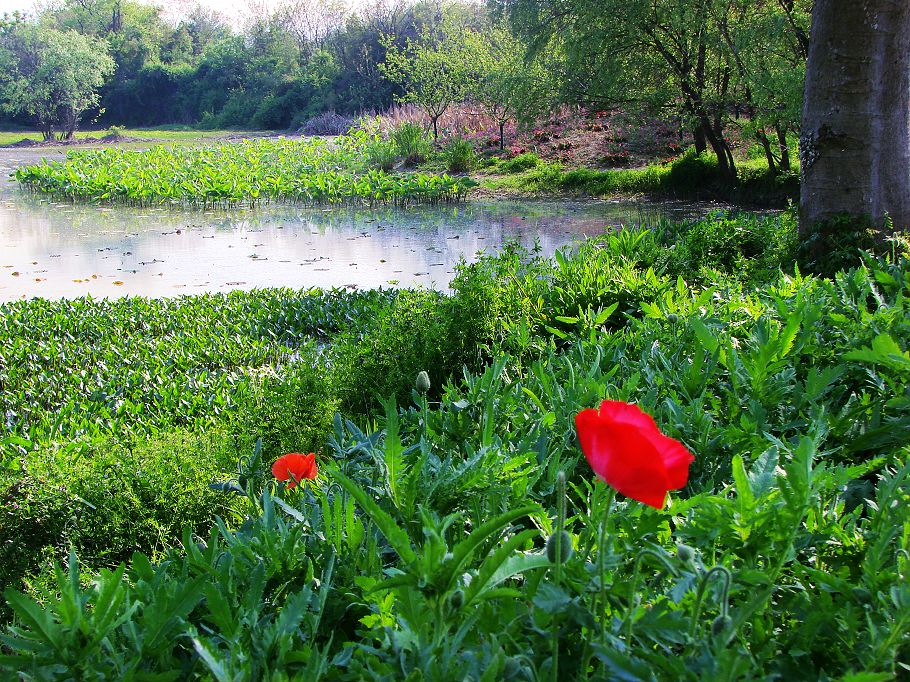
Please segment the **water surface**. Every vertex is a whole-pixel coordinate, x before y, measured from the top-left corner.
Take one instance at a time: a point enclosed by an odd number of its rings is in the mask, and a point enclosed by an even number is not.
[[[0,172],[4,178],[0,187],[0,302],[31,297],[121,296],[126,295],[162,296],[271,286],[360,288],[421,285],[446,289],[460,260],[475,261],[479,253],[496,251],[509,241],[550,254],[576,239],[661,216],[682,218],[707,209],[683,203],[654,205],[582,201],[471,201],[465,204],[401,209],[310,208],[281,205],[204,212],[160,207],[146,209],[51,202],[19,189],[7,176],[19,163],[34,163],[43,156],[63,156],[55,150],[0,149]]]

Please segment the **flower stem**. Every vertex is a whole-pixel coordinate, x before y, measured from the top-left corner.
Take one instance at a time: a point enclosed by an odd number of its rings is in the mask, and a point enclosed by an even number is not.
[[[700,615],[705,590],[710,579],[715,574],[720,574],[724,576],[725,583],[722,594],[722,603],[723,615],[726,615],[727,609],[727,602],[731,578],[730,572],[726,567],[718,565],[711,568],[702,578],[697,589],[695,607],[690,622],[689,635],[690,639],[694,638],[697,622]]]
[[[557,478],[557,522],[554,530],[555,536],[556,559],[554,581],[557,587],[561,587],[562,571],[562,544],[566,510],[566,477],[564,471],[559,471]],[[559,652],[559,622],[554,614],[551,624],[551,646],[552,654],[551,677],[552,682],[558,682]]]
[[[598,531],[598,566],[599,588],[599,605],[601,620],[601,627],[600,638],[602,647],[606,645],[606,629],[607,609],[605,560],[607,551],[605,544],[606,528],[612,509],[615,496],[615,491],[612,487],[608,487],[606,509],[601,518]]]

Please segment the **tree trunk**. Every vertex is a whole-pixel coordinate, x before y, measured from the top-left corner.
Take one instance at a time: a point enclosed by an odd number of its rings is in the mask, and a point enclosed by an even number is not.
[[[777,173],[776,161],[771,148],[771,143],[764,129],[758,129],[756,132],[756,137],[762,145],[769,171],[773,174]]]
[[[707,117],[703,117],[701,128],[717,158],[719,171],[723,179],[728,183],[735,183],[737,176],[737,169],[728,144],[724,138],[722,130],[718,131],[713,129],[710,122]]]
[[[707,151],[707,140],[704,132],[700,126],[696,126],[693,131],[693,137],[696,153],[701,154]]]
[[[438,141],[438,116],[432,118],[432,122],[434,137],[434,141]]]
[[[840,215],[882,223],[889,215],[896,228],[910,228],[910,3],[905,0],[815,0],[808,60],[800,142],[801,172],[800,233],[806,238],[816,227]]]
[[[501,120],[499,123],[499,141],[500,147],[499,145],[500,150],[504,150],[504,127],[505,123]]]
[[[786,172],[791,170],[791,165],[790,160],[789,149],[786,137],[786,128],[776,124],[775,128],[778,140],[778,145],[780,153],[780,167],[782,171]]]

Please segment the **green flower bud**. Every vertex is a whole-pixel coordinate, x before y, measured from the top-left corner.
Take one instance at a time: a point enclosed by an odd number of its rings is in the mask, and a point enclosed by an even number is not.
[[[732,627],[733,623],[732,618],[726,615],[721,615],[714,619],[711,627],[713,635],[717,636],[722,634]]]
[[[557,563],[557,537],[560,537],[559,558],[559,563],[566,563],[574,554],[571,535],[563,529],[560,534],[554,533],[548,538],[546,544],[546,551],[548,559],[551,563]]]
[[[695,550],[691,547],[683,543],[679,543],[676,550],[677,558],[684,563],[689,563],[693,561],[695,557]]]
[[[667,321],[672,324],[674,324],[678,322],[678,315],[674,313],[669,313],[666,317]]]
[[[461,589],[457,589],[451,594],[449,599],[450,605],[453,609],[460,609],[464,602],[464,593]]]
[[[431,389],[431,384],[429,376],[426,371],[420,371],[417,376],[415,382],[415,387],[419,394],[425,394]]]

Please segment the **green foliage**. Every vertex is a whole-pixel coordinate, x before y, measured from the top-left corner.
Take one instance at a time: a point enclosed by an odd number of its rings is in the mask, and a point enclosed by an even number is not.
[[[499,164],[499,170],[509,173],[519,173],[537,167],[541,164],[541,160],[538,155],[533,152],[523,152],[510,159],[503,161]]]
[[[260,440],[263,458],[272,460],[285,453],[292,452],[308,453],[319,449],[326,440],[337,408],[337,400],[328,374],[318,354],[306,347],[296,350],[293,357],[286,365],[268,367],[253,379],[249,392],[245,394],[236,407],[232,427],[246,449],[252,450],[256,440]]]
[[[406,165],[412,166],[425,161],[431,150],[431,144],[424,129],[420,125],[406,121],[390,131],[390,140],[397,151],[398,156],[403,158]]]
[[[239,452],[226,433],[217,430],[204,433],[175,431],[132,443],[120,443],[113,439],[78,442],[62,448],[50,446],[29,453],[16,468],[0,473],[0,585],[19,587],[19,581],[67,555],[71,548],[78,552],[80,559],[93,567],[114,567],[138,550],[156,558],[178,541],[184,529],[206,534],[217,515],[226,516],[232,500],[208,487],[234,468]]]
[[[455,138],[448,143],[445,148],[443,154],[449,172],[456,173],[465,173],[473,170],[476,163],[476,155],[472,141],[461,138]]]
[[[311,338],[329,339],[343,329],[349,332],[364,328],[392,295],[388,292],[298,291],[277,289],[168,299],[123,298],[17,302],[0,305],[0,364],[3,380],[0,390],[0,409],[5,419],[4,434],[36,444],[97,436],[136,434],[177,426],[198,426],[225,415],[246,389],[248,378],[266,367],[284,367],[295,353],[302,364],[319,357],[314,348],[305,344]],[[319,386],[318,372],[300,374],[300,380]],[[21,446],[0,442],[0,452],[16,452]]]
[[[794,261],[796,253],[796,217],[794,211],[788,211],[780,216],[762,217],[739,214],[718,214],[713,217],[695,222],[681,231],[671,228],[663,237],[664,241],[675,245],[666,261],[667,272],[690,278],[704,268],[732,274],[737,273],[746,278],[755,280],[768,279],[781,267],[789,268]]]
[[[12,113],[24,113],[35,120],[47,140],[55,128],[61,128],[65,139],[71,138],[83,113],[99,104],[99,89],[113,72],[115,64],[109,55],[106,43],[71,30],[63,32],[47,28],[24,24],[0,36],[0,93],[3,108]]]
[[[439,139],[438,121],[451,105],[463,101],[469,90],[470,73],[469,68],[470,56],[463,41],[459,39],[459,27],[456,22],[449,21],[438,31],[425,30],[417,41],[407,37],[404,47],[397,46],[390,35],[385,36],[382,43],[386,50],[384,61],[378,66],[386,78],[404,89],[405,93],[398,101],[415,103],[429,119],[433,129],[434,139]]]
[[[620,230],[545,258],[513,247],[460,268],[451,295],[419,290],[365,301],[354,332],[336,334],[346,323],[339,314],[322,362],[333,383],[307,363],[283,365],[288,377],[263,386],[261,395],[289,416],[277,431],[305,417],[291,397],[305,391],[315,397],[301,409],[330,409],[330,388],[344,403],[319,460],[320,476],[290,491],[268,481],[265,454],[245,458],[236,480],[222,486],[228,518],[245,513],[237,531],[219,522],[207,537],[186,532],[182,544],[154,563],[138,552],[127,567],[98,571],[118,556],[83,556],[92,579],[82,580],[78,560],[34,583],[37,601],[9,589],[5,595],[14,618],[3,634],[0,673],[48,679],[179,675],[183,679],[266,679],[280,675],[310,679],[647,679],[894,679],[903,675],[910,650],[910,464],[910,261],[898,250],[881,257],[865,254],[862,266],[824,279],[789,271],[793,218],[717,215],[692,225]],[[696,455],[687,484],[660,510],[607,494],[579,451],[573,417],[603,399],[632,401]],[[280,305],[261,324],[272,338],[300,338],[314,318]],[[99,497],[109,484],[100,472],[119,456],[98,444],[77,490]],[[214,474],[215,454],[161,475],[167,489]],[[142,468],[117,489],[116,514],[140,515],[124,491],[149,489]],[[197,503],[153,488],[168,509],[185,504],[192,519]],[[164,439],[147,447],[161,461],[167,445],[191,451],[205,448]],[[420,369],[431,374],[430,396],[413,389]],[[312,295],[322,311],[344,309],[341,302]],[[178,516],[166,517],[169,538]]]
[[[151,204],[187,205],[192,206],[254,204],[272,199],[306,204],[345,203],[367,204],[390,203],[401,205],[463,200],[474,183],[468,178],[457,179],[420,173],[391,175],[382,170],[362,169],[373,161],[376,141],[365,133],[337,138],[331,143],[323,139],[299,141],[279,140],[261,140],[222,144],[210,147],[153,147],[145,152],[113,148],[69,153],[65,162],[52,161],[18,168],[14,176],[23,185],[35,191],[69,199],[143,206]]]

